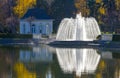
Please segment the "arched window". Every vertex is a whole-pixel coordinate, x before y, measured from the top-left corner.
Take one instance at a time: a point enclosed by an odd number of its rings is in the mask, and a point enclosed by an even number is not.
[[[35,24],[32,24],[32,33],[35,33],[36,32],[35,28]]]
[[[25,35],[25,24],[23,24],[23,32]]]
[[[48,22],[46,25],[46,35],[49,35],[50,33],[50,29],[49,28],[50,24]]]
[[[39,28],[39,33],[42,33],[42,23],[40,23]]]

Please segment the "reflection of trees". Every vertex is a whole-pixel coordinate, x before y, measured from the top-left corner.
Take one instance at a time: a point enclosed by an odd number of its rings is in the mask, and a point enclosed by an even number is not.
[[[17,78],[36,78],[36,73],[32,73],[28,71],[24,65],[25,64],[23,64],[20,62],[19,62],[15,64],[14,67],[14,68]]]
[[[53,54],[53,61],[48,63],[44,62],[33,63],[29,62],[25,63],[21,62],[17,62],[19,58],[18,55],[19,57],[19,51],[20,49],[27,50],[31,50],[32,52],[32,49],[28,47],[23,47],[25,48],[19,47],[15,46],[17,47],[0,47],[0,78],[9,78],[6,76],[10,76],[13,68],[13,66],[17,65],[17,70],[16,70],[17,72],[24,71],[22,72],[22,76],[24,75],[26,77],[30,76],[30,75],[27,74],[31,74],[32,77],[33,76],[36,74],[36,77],[41,78],[45,78],[47,73],[48,73],[49,69],[51,71],[52,77],[53,78],[79,78],[74,75],[76,73],[74,72],[71,74],[67,73],[65,74],[61,68],[61,66],[59,66],[59,61],[57,60],[58,56],[57,58],[56,54]],[[120,59],[119,53],[114,53],[112,54],[114,59],[111,59],[101,58],[97,67],[97,69],[94,74],[91,74],[87,73],[86,68],[80,78],[117,78],[120,76],[120,61],[119,57]],[[64,57],[62,61],[65,60],[67,61],[65,63],[69,61],[70,63],[67,64],[73,63],[75,63],[69,60],[73,58],[69,58],[67,57],[72,57],[72,55],[74,59],[74,54],[76,50],[72,49],[74,50],[68,49],[70,50],[64,49],[59,49],[59,53],[61,53],[62,57],[67,56],[65,57],[69,59],[64,59]],[[93,54],[95,53],[96,55],[96,50],[89,50],[89,53],[88,50],[77,50],[77,55],[78,59],[80,59],[80,55],[78,55],[83,53],[78,51],[85,51],[83,52],[87,55],[88,53],[88,56],[86,56],[84,57],[91,58],[96,58],[91,56],[89,57],[90,54],[94,55]],[[88,62],[90,63],[90,60],[95,61],[95,59],[89,59]],[[17,73],[16,75],[14,72],[12,76],[15,77],[15,75],[17,76]],[[77,63],[79,64],[78,67],[80,64],[83,65],[79,62],[80,60]],[[18,78],[20,77],[23,78],[25,78],[20,76]],[[20,73],[18,73],[18,75],[20,75]],[[63,51],[68,51],[66,52]],[[89,65],[89,64],[85,64],[88,65]],[[93,51],[94,51],[95,51],[94,53]],[[92,63],[94,63],[93,61]],[[22,71],[21,69],[22,67]]]
[[[73,75],[68,74],[64,74],[60,68],[55,54],[54,53],[54,58],[53,62],[49,62],[45,63],[45,62],[32,63],[28,62],[28,63],[17,62],[19,58],[19,51],[20,49],[24,50],[28,51],[26,50],[30,51],[30,50],[32,51],[31,47],[24,47],[26,46],[20,47],[15,46],[13,47],[0,47],[0,78],[9,78],[6,76],[10,75],[9,76],[11,75],[12,77],[19,76],[18,78],[31,78],[27,76],[34,76],[36,74],[37,77],[40,78],[45,78],[49,71],[51,71],[52,77],[53,78],[73,78]],[[11,69],[15,68],[14,71],[14,72],[12,72],[13,70]],[[19,72],[21,71],[19,70],[23,71],[24,72]],[[21,77],[20,75],[22,73]],[[32,74],[30,75],[27,74]]]
[[[12,46],[0,46],[0,78],[9,78],[6,76],[10,75],[9,76],[11,75],[12,77],[12,71],[13,67],[12,67],[14,64],[18,59],[19,53],[18,53],[20,48],[25,49],[26,49],[25,45],[24,47]],[[29,49],[31,48],[26,48]]]
[[[120,76],[120,59],[101,59],[101,60],[96,71],[95,77],[98,78],[119,78]]]
[[[15,55],[14,51],[18,52],[17,51],[17,49],[12,50],[11,48],[11,51],[9,47],[4,48],[6,47],[0,47],[0,78],[8,78],[9,74],[10,76],[12,72],[12,66],[14,62],[15,58],[15,57],[12,56]]]

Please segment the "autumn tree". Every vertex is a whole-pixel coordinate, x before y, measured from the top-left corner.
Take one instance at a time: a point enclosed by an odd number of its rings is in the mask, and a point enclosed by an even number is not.
[[[10,25],[6,23],[7,19],[11,17],[11,16],[15,16],[13,14],[13,10],[12,10],[15,3],[14,1],[16,0],[0,0],[0,32],[2,33],[6,33],[10,31],[6,31],[9,29],[7,28],[11,26]],[[12,27],[14,27],[13,25]],[[12,21],[11,20],[11,22],[12,22]],[[14,23],[14,22],[13,21],[13,23]]]
[[[89,10],[87,4],[87,0],[75,0],[75,6],[77,10],[78,14],[80,11],[83,16],[88,16],[89,14]]]
[[[55,1],[53,0],[17,0],[16,3],[17,4],[14,8],[14,13],[18,15],[18,17],[22,17],[26,12],[28,9],[36,6],[36,1],[38,5],[39,3],[38,7],[39,5],[39,8],[43,8],[47,9],[52,6],[50,5]]]
[[[63,18],[67,18],[74,17],[75,16],[76,8],[75,10],[74,0],[54,0],[53,4],[52,2],[51,10],[52,10],[50,14],[51,15],[54,20],[55,18],[54,24],[54,28],[52,28],[56,31],[54,32],[57,32],[57,29],[60,23]]]
[[[18,17],[22,17],[26,12],[29,8],[33,7],[36,3],[36,0],[17,0],[16,3],[17,4],[14,8],[14,13],[18,15]]]
[[[120,10],[120,0],[115,0],[115,3],[117,10]]]
[[[7,18],[6,21],[6,27],[7,27],[6,31],[10,33],[15,33],[13,34],[17,33],[19,26],[18,28],[19,24],[18,22],[19,22],[17,17],[13,16],[11,16]]]

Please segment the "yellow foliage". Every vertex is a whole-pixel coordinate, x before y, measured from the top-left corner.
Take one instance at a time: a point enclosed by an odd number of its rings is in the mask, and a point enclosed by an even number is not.
[[[104,60],[103,60],[101,60],[99,64],[99,69],[103,70],[104,68],[105,70],[106,64]]]
[[[105,15],[106,11],[104,7],[100,7],[99,10],[100,14]]]
[[[20,63],[16,63],[14,66],[14,71],[16,72],[17,78],[36,78],[36,73],[30,73],[23,64],[19,62]]]
[[[80,3],[75,3],[75,7],[78,8],[80,8]]]
[[[34,4],[35,6],[36,0],[19,0],[16,2],[17,4],[13,9],[15,14],[16,14],[20,17],[21,17],[26,13],[27,9],[32,7]]]
[[[80,11],[82,15],[85,16],[89,15],[90,10],[87,8],[86,0],[75,0],[75,7],[77,8],[78,14]]]
[[[115,5],[116,3],[117,10],[120,10],[120,0],[115,0]]]
[[[101,73],[97,73],[95,78],[102,78],[102,77]]]
[[[101,3],[103,1],[101,0],[96,0],[96,3]]]

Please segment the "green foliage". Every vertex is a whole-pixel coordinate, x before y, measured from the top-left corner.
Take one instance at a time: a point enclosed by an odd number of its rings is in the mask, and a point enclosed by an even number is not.
[[[24,38],[22,39],[27,39],[32,38],[32,35],[30,34],[9,34],[3,33],[5,34],[1,33],[0,36],[0,38],[12,38],[16,39],[16,38],[20,39]]]
[[[101,32],[101,34],[115,34],[115,32]]]

